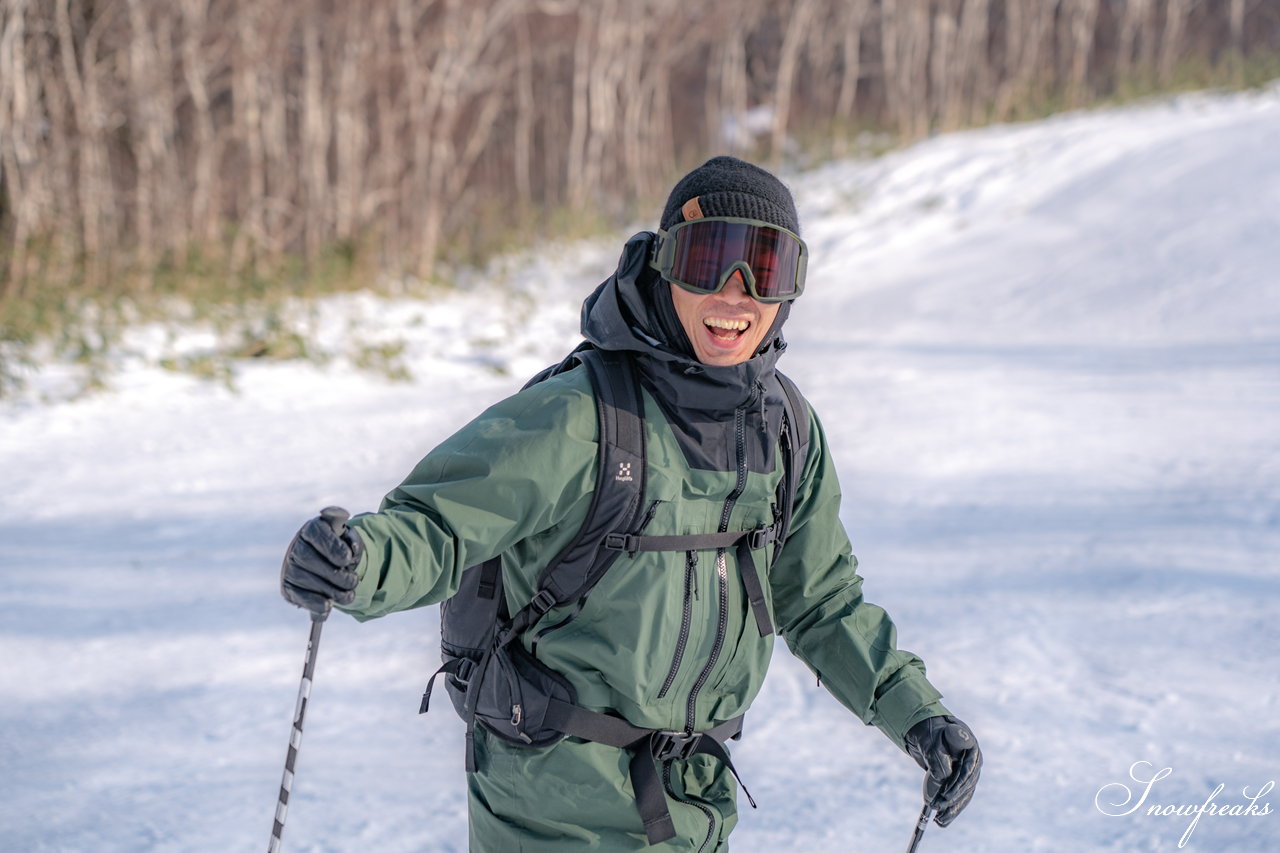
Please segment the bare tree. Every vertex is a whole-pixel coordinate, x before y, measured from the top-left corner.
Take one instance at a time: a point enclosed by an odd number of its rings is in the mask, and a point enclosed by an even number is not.
[[[103,117],[107,115],[99,84],[98,48],[100,37],[108,21],[107,16],[91,21],[79,21],[83,35],[78,39],[73,26],[73,0],[55,0],[55,21],[62,78],[71,108],[79,156],[76,167],[79,247],[86,259],[89,280],[96,281],[101,277],[109,224],[113,220],[116,206],[110,179]]]
[[[1229,13],[1229,28],[1230,36],[1229,51],[1232,81],[1236,85],[1242,85],[1244,81],[1244,26],[1246,6],[1245,0],[1230,0]]]
[[[197,244],[212,245],[217,241],[219,213],[215,178],[219,156],[209,81],[214,72],[209,66],[209,56],[203,41],[208,29],[209,0],[181,0],[182,32],[180,48],[182,77],[192,105],[190,124],[190,158],[193,163],[190,180],[190,196],[189,233],[186,239],[193,246]],[[178,191],[180,185],[175,184],[174,190]]]
[[[749,31],[747,24],[753,9],[744,9],[745,14],[732,16],[726,21],[723,37],[713,43],[709,71],[711,79],[705,89],[705,103],[704,112],[711,124],[710,140],[712,147],[723,146],[738,153],[744,152],[751,144],[746,128],[739,125],[745,118],[750,105],[749,98],[750,87],[747,66],[746,43]],[[729,128],[733,128],[726,138],[725,131]]]
[[[967,124],[977,124],[985,118],[986,111],[995,97],[991,53],[988,43],[990,35],[991,0],[967,0],[963,8],[957,56],[957,75],[963,80],[964,110],[962,121]]]
[[[892,128],[904,139],[1065,102],[1077,106],[1133,83],[1172,83],[1192,59],[1243,80],[1249,52],[1280,50],[1275,2],[1264,0],[738,0],[691,4],[678,0],[297,0],[0,0],[0,262],[7,273],[0,300],[23,299],[29,279],[77,281],[99,293],[118,292],[167,257],[215,257],[232,276],[296,257],[315,261],[337,245],[377,250],[379,264],[428,276],[441,257],[464,258],[486,235],[544,210],[566,207],[588,216],[618,216],[707,152],[755,153],[756,140],[723,132],[758,106],[773,110],[764,145],[774,164],[784,163],[797,135],[857,123]]]
[[[1070,62],[1065,83],[1067,106],[1072,107],[1082,106],[1088,99],[1087,87],[1093,47],[1095,42],[1095,28],[1099,11],[1099,0],[1069,0],[1066,11],[1069,22],[1067,34],[1068,38]]]
[[[995,113],[998,118],[1010,118],[1022,101],[1035,97],[1037,89],[1044,87],[1046,55],[1052,43],[1053,25],[1059,4],[1063,0],[1038,0],[1032,3],[1023,3],[1010,0],[1006,2],[1005,55],[1007,64],[996,98]]]
[[[929,133],[928,57],[931,23],[929,0],[882,0],[881,26],[883,65],[888,114],[902,136],[908,139],[921,138]]]
[[[773,119],[770,140],[770,151],[774,166],[780,165],[784,150],[791,110],[792,95],[797,76],[801,49],[807,40],[809,31],[816,22],[819,0],[798,0],[789,19],[783,38],[773,96]]]
[[[590,117],[590,78],[592,70],[591,56],[596,20],[598,15],[593,2],[580,2],[578,7],[576,37],[574,42],[572,88],[572,115],[567,152],[566,197],[570,207],[581,207],[585,201],[586,150]]]
[[[964,71],[962,63],[966,57],[961,52],[959,24],[962,0],[938,0],[933,11],[931,41],[929,53],[930,93],[933,123],[941,130],[953,130],[961,124]]]
[[[1182,58],[1181,53],[1186,25],[1192,0],[1166,0],[1164,6],[1165,18],[1160,47],[1158,70],[1158,79],[1162,85],[1171,83]]]
[[[28,3],[24,0],[16,0],[0,10],[0,114],[5,117],[4,132],[0,132],[0,213],[12,220],[11,256],[8,265],[3,296],[10,299],[17,298],[27,273],[26,245],[39,225],[43,210],[40,184],[28,178],[35,158],[41,105],[27,54],[27,33]]]
[[[1116,56],[1115,72],[1119,82],[1128,85],[1138,68],[1150,73],[1153,69],[1153,63],[1156,27],[1154,17],[1154,0],[1127,0],[1120,15],[1120,20]]]
[[[869,0],[852,0],[844,4],[837,4],[844,14],[838,18],[843,44],[843,63],[836,109],[837,115],[843,118],[853,118],[855,111],[858,83],[861,76],[861,44],[864,29],[870,17],[871,7]]]

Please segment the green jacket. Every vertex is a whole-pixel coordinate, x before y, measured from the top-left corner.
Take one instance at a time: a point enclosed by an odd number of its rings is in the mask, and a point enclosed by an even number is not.
[[[430,452],[376,512],[351,520],[366,546],[355,601],[344,609],[361,620],[440,602],[457,590],[463,570],[500,554],[509,609],[513,613],[530,600],[539,571],[572,539],[584,520],[596,480],[597,414],[586,371],[579,367],[501,401]],[[762,686],[774,640],[760,637],[734,563],[735,552],[710,550],[698,553],[642,552],[619,559],[584,601],[551,610],[522,640],[541,661],[571,681],[581,705],[653,729],[704,730],[745,712]],[[477,741],[478,772],[469,775],[472,850],[490,851],[643,850],[715,850],[736,822],[733,781],[720,763],[706,756],[666,764],[664,777],[679,838],[649,849],[632,796],[624,751],[571,738],[541,751],[509,745],[480,731]],[[839,518],[840,489],[817,416],[810,418],[810,444],[788,540],[773,562],[758,557],[777,631],[839,701],[899,744],[914,723],[946,712],[919,659],[897,648],[894,625],[884,610],[863,600],[855,558]],[[770,524],[781,470],[776,434],[782,403],[763,397],[760,383],[726,381],[709,368],[714,387],[673,388],[686,373],[649,366],[645,393],[648,466],[646,535],[713,533],[727,510],[730,531]],[[601,303],[614,296],[613,315],[644,286],[624,257],[622,268],[588,302],[584,330],[599,343],[612,316]],[[770,370],[783,345],[776,335],[770,352],[755,369]],[[688,363],[671,357],[664,367]]]

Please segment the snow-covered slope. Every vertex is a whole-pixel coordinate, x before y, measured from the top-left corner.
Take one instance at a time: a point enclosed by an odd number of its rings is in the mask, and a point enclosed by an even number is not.
[[[1280,89],[1259,94],[1204,96],[946,136],[872,162],[844,162],[791,178],[813,255],[809,289],[792,315],[785,366],[819,410],[841,467],[845,515],[872,599],[896,615],[902,644],[924,656],[951,709],[974,726],[988,759],[978,798],[952,828],[928,830],[922,851],[1175,850],[1194,818],[1146,814],[1149,805],[1245,805],[1280,769],[1280,176]],[[227,851],[266,846],[308,627],[274,592],[280,553],[299,523],[329,503],[367,511],[436,441],[574,343],[578,302],[612,266],[619,238],[511,259],[493,275],[508,291],[486,286],[430,304],[347,296],[324,304],[316,334],[334,341],[350,330],[405,339],[413,383],[397,384],[332,365],[244,365],[235,392],[143,366],[127,366],[113,392],[77,402],[0,407],[0,849],[19,851]],[[326,625],[284,844],[289,851],[465,851],[461,725],[445,708],[419,719],[416,700],[438,657],[434,608],[360,625],[339,616]],[[837,705],[781,647],[734,758],[762,808],[742,815],[735,851],[904,850],[918,806],[920,774],[911,761]],[[1269,791],[1270,813],[1202,816],[1185,849],[1270,852],[1280,846],[1280,792]],[[1136,812],[1122,813],[1136,774],[1171,768]]]

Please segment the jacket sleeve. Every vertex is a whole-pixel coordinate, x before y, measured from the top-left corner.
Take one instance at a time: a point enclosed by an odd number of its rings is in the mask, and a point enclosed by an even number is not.
[[[496,404],[430,452],[398,487],[385,497],[378,512],[356,516],[350,523],[362,538],[366,551],[356,571],[360,578],[354,602],[341,608],[362,621],[397,611],[438,603],[457,591],[463,570],[508,551],[521,563],[532,563],[556,545],[561,530],[576,531],[585,515],[595,484],[598,449],[595,408],[585,376],[576,371],[537,385]]]
[[[791,533],[770,576],[776,621],[792,652],[804,662],[835,697],[868,725],[875,725],[902,749],[904,734],[918,721],[948,712],[939,701],[941,694],[927,681],[924,663],[916,655],[897,647],[896,629],[888,613],[863,598],[861,581],[848,537],[839,517],[840,489],[818,418],[811,416],[810,448],[795,505]]]

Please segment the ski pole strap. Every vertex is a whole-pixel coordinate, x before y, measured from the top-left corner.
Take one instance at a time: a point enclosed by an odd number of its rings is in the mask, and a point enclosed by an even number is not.
[[[647,536],[624,533],[607,534],[604,541],[605,549],[634,554],[640,551],[692,551],[729,548],[736,546],[739,572],[761,637],[768,637],[774,630],[760,577],[751,551],[763,548],[776,539],[775,526],[763,526],[752,530],[699,534],[664,536]]]
[[[667,803],[658,762],[688,759],[700,754],[709,755],[721,761],[734,776],[753,808],[757,806],[742,782],[724,745],[724,741],[741,736],[743,717],[739,716],[702,732],[665,731],[638,727],[620,718],[592,711],[551,698],[546,717],[547,723],[569,735],[633,752],[629,768],[637,806],[650,846],[675,838],[676,833]]]

